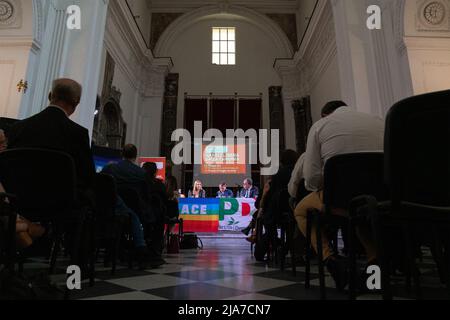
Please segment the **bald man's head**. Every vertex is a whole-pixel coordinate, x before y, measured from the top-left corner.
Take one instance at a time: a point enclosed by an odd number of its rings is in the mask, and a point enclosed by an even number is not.
[[[64,109],[69,116],[75,112],[76,108],[80,102],[81,97],[82,93],[82,86],[77,82],[71,79],[61,78],[53,81],[52,91],[50,92],[49,97],[50,102],[52,105],[56,105]]]

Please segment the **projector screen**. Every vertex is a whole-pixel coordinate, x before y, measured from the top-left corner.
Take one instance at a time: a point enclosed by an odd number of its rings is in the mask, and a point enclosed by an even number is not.
[[[200,165],[194,165],[194,180],[200,179],[205,187],[217,187],[222,182],[226,182],[230,188],[231,187],[241,186],[244,179],[251,176],[251,167],[248,163],[247,148],[245,144],[239,144],[235,145],[201,145],[203,163]]]

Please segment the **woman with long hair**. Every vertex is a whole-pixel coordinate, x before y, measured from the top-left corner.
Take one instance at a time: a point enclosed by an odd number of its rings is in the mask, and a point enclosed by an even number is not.
[[[194,183],[193,190],[190,190],[188,196],[190,198],[206,198],[206,192],[203,188],[203,185],[201,181],[200,180],[196,180]]]

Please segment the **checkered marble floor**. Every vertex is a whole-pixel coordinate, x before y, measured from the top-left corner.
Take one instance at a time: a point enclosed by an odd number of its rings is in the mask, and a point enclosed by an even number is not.
[[[165,255],[166,265],[159,268],[140,271],[135,269],[131,270],[124,266],[120,266],[113,277],[109,269],[102,268],[99,264],[96,274],[96,282],[94,287],[89,287],[88,282],[83,282],[82,291],[71,292],[71,299],[92,300],[315,300],[319,299],[319,285],[317,267],[313,264],[311,279],[312,289],[304,289],[304,267],[297,267],[297,276],[293,276],[292,271],[288,266],[284,272],[275,266],[264,263],[256,262],[250,253],[250,246],[244,239],[240,238],[203,238],[204,250],[184,250],[176,255]],[[450,299],[448,292],[438,281],[432,261],[425,260],[421,265],[423,293],[425,299]],[[327,298],[331,300],[338,300],[347,299],[347,295],[336,290],[332,278],[328,275],[326,279],[327,291]],[[414,293],[406,293],[401,279],[393,279],[396,299],[414,299]],[[364,295],[357,298],[363,300],[376,300],[381,298],[376,295]],[[65,283],[65,275],[58,275],[54,280],[61,283]],[[39,269],[39,262],[34,267]]]

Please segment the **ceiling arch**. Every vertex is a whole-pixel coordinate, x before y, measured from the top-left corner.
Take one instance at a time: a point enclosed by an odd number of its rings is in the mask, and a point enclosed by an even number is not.
[[[219,5],[214,5],[212,6],[204,7],[194,10],[183,15],[174,21],[163,33],[157,43],[154,51],[155,55],[163,57],[169,55],[169,51],[172,44],[176,39],[180,33],[190,26],[204,19],[209,16],[220,14],[228,14],[238,16],[255,25],[265,32],[273,41],[280,53],[280,58],[291,58],[294,52],[291,44],[288,38],[282,29],[272,20],[268,17],[251,9],[239,6],[231,5],[225,8]]]

